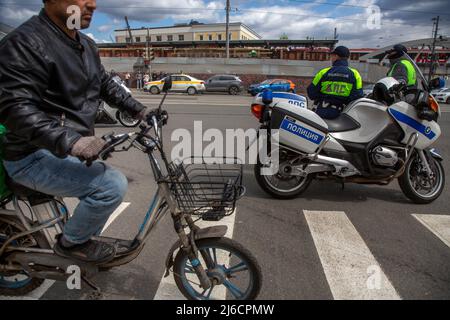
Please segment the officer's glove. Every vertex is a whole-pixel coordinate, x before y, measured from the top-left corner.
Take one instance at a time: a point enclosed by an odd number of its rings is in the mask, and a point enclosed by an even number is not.
[[[83,137],[78,140],[73,146],[71,150],[71,155],[78,158],[82,161],[86,161],[89,167],[98,157],[100,153],[104,148],[107,143],[106,141],[100,138],[93,136],[89,137]]]

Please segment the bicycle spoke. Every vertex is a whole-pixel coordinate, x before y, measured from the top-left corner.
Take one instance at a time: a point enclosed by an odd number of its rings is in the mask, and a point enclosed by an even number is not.
[[[202,250],[201,249],[201,253],[203,257],[203,258],[205,261],[208,269],[213,269],[216,265],[216,259],[213,259],[212,255],[211,257],[210,249],[212,248],[207,248]],[[214,250],[214,254],[215,256],[215,252]]]
[[[228,280],[225,280],[223,283],[225,287],[229,290],[236,299],[239,299],[243,297],[244,293],[242,293],[238,287],[237,287],[232,283]]]
[[[240,263],[234,266],[229,268],[226,270],[227,274],[231,275],[232,274],[248,270],[248,266],[243,262]]]
[[[216,248],[212,248],[213,252],[213,260],[215,265],[219,264],[218,263],[217,259],[217,255]]]
[[[195,272],[194,268],[191,266],[186,265],[184,271],[186,272],[184,273],[189,273],[194,274]]]
[[[204,295],[209,289],[209,292],[207,296],[206,295],[205,299],[209,299],[214,288],[213,284],[211,287],[211,288],[204,290],[201,294],[201,296],[205,296]]]

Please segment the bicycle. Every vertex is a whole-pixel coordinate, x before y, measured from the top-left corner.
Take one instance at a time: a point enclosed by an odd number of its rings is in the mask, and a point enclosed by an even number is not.
[[[219,287],[225,287],[228,298],[243,300],[257,299],[262,283],[261,267],[250,251],[235,241],[224,237],[227,231],[227,226],[215,226],[202,229],[195,224],[198,220],[218,221],[234,213],[237,201],[245,194],[245,188],[242,184],[242,166],[236,158],[231,165],[205,158],[199,161],[169,163],[163,148],[162,127],[167,124],[169,114],[161,109],[171,85],[171,78],[166,78],[164,86],[164,95],[157,112],[152,113],[139,127],[141,131],[118,135],[110,134],[103,137],[108,143],[99,156],[104,161],[114,152],[125,152],[134,147],[147,154],[158,189],[140,228],[133,240],[126,240],[103,237],[93,237],[98,240],[114,244],[117,253],[113,261],[100,265],[71,260],[57,256],[51,249],[56,242],[55,237],[61,233],[70,215],[62,199],[43,194],[12,183],[8,184],[13,194],[0,202],[0,279],[0,295],[23,295],[40,286],[45,279],[66,281],[69,275],[65,271],[71,266],[76,265],[80,268],[82,279],[97,292],[102,292],[90,279],[96,274],[129,263],[138,257],[155,226],[170,212],[179,240],[171,247],[166,260],[166,277],[172,273],[177,287],[188,300],[208,300],[214,298],[213,291]],[[6,209],[7,203],[12,203],[14,210]],[[157,160],[155,153],[159,153],[163,166]]]

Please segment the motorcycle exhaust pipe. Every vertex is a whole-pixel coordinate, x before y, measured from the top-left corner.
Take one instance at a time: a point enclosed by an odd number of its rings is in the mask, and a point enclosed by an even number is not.
[[[348,161],[340,159],[328,157],[320,155],[318,155],[316,159],[316,162],[329,165],[343,167],[354,167]]]
[[[321,155],[316,155],[318,156],[314,156],[314,162],[329,165],[335,168],[339,175],[344,176],[351,176],[360,174],[359,170],[353,166],[350,162],[341,159],[328,157]]]

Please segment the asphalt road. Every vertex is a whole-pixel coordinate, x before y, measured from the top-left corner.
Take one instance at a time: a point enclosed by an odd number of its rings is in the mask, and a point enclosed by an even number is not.
[[[248,194],[239,202],[234,220],[233,238],[251,250],[262,266],[264,281],[260,299],[276,300],[295,299],[450,299],[450,250],[448,241],[450,208],[448,187],[437,201],[429,205],[414,205],[404,197],[396,182],[386,187],[347,184],[344,189],[337,183],[316,181],[301,197],[288,201],[280,201],[269,198],[257,185],[250,166],[245,166],[245,182]],[[97,276],[93,279],[111,298],[132,299],[153,299],[161,285],[166,254],[176,239],[170,219],[166,217],[154,232],[141,255],[130,264]],[[237,128],[255,128],[258,124],[249,111],[251,97],[244,96],[210,95],[191,97],[184,95],[170,95],[165,108],[170,114],[169,124],[165,128],[166,151],[171,149],[170,137],[173,130],[180,128],[192,129],[194,120],[202,120],[204,128],[217,128],[221,130]],[[126,153],[116,153],[109,163],[126,174],[129,180],[129,190],[125,201],[131,204],[108,228],[106,235],[129,239],[136,233],[144,217],[156,188],[146,157],[136,149]],[[56,283],[37,295],[41,299],[87,299],[90,289],[84,286],[82,290],[69,291],[64,283]],[[448,136],[450,129],[450,106],[443,106],[444,113],[440,121],[443,133],[436,146],[444,157],[445,170],[449,173],[450,144]],[[156,106],[159,97],[139,93],[138,98],[147,105]],[[118,127],[98,127],[97,136],[111,131],[124,132],[131,130]],[[433,228],[432,222],[441,217],[448,229]],[[374,289],[367,285],[373,274],[381,276]],[[419,221],[428,221],[426,217],[433,218],[428,225]]]

